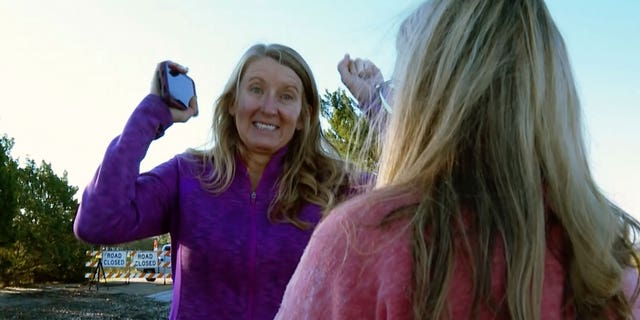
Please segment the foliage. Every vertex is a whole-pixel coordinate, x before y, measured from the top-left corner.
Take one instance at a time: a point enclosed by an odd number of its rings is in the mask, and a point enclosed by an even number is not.
[[[159,246],[163,246],[161,245],[169,243],[171,242],[170,234],[167,233],[167,234],[162,235],[158,237],[158,240]]]
[[[4,220],[11,231],[13,240],[0,246],[0,284],[44,282],[45,281],[80,281],[84,275],[85,252],[89,247],[77,240],[72,232],[73,220],[79,203],[74,199],[77,187],[69,186],[66,171],[61,178],[55,174],[50,164],[43,161],[39,166],[32,159],[27,159],[25,167],[19,168],[16,160],[12,159],[8,152],[8,148],[3,148],[3,158],[11,160],[1,164],[3,170],[8,172],[12,170],[17,186],[16,190],[17,198],[15,213],[10,219]],[[3,143],[10,140],[4,138]]]
[[[156,237],[152,237],[131,242],[118,246],[126,249],[145,250],[152,250],[154,240],[158,238],[158,251],[163,244],[170,243],[171,239],[168,233]]]
[[[7,244],[12,243],[15,239],[15,235],[11,226],[11,222],[18,212],[18,190],[19,186],[17,177],[18,175],[18,163],[9,155],[14,143],[13,139],[9,139],[5,134],[0,140],[0,247]],[[0,269],[4,268],[3,260],[0,260]]]
[[[330,127],[324,130],[324,134],[337,150],[342,157],[351,161],[369,170],[374,170],[377,163],[377,148],[375,130],[370,130],[370,120],[357,108],[357,103],[350,98],[344,90],[339,89],[331,93],[326,90],[321,102],[321,109],[322,115],[327,121]]]

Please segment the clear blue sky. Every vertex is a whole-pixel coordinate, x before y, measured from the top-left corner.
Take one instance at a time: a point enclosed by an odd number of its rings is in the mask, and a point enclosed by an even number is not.
[[[185,124],[176,124],[159,140],[153,143],[140,169],[147,170],[189,147],[197,147],[205,143],[208,135],[213,102],[241,54],[255,42],[279,42],[293,47],[305,57],[314,71],[321,90],[333,91],[341,86],[335,66],[346,52],[357,57],[366,57],[377,63],[388,78],[393,68],[395,31],[399,23],[420,1],[406,0],[308,1],[304,0],[200,1],[137,0],[71,1],[0,0],[0,38],[3,42],[0,56],[3,66],[0,81],[0,132],[16,139],[12,156],[50,162],[60,175],[66,169],[71,184],[83,189],[95,171],[110,140],[119,133],[132,110],[148,91],[152,73],[157,62],[170,59],[188,66],[197,86],[201,115]],[[640,218],[640,60],[640,1],[550,0],[547,4],[567,42],[584,111],[586,131],[593,173],[602,190],[623,208]]]

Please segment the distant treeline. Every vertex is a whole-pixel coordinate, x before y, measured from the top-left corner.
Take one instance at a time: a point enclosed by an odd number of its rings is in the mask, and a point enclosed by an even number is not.
[[[97,248],[77,240],[72,232],[73,222],[78,205],[78,201],[74,197],[78,191],[78,187],[69,185],[66,172],[60,177],[53,172],[51,164],[44,162],[37,164],[31,159],[22,160],[11,157],[10,152],[15,142],[5,134],[0,139],[0,286],[15,285],[48,282],[84,282],[84,274],[89,270],[84,266],[87,261],[86,251]],[[153,239],[147,239],[121,245],[131,248],[152,250],[153,246]],[[164,236],[160,241],[168,241],[168,237]]]

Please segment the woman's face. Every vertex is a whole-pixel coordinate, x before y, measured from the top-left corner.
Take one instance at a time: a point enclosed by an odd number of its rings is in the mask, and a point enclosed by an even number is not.
[[[261,57],[249,63],[240,82],[237,103],[229,109],[229,113],[234,117],[239,136],[249,155],[256,154],[271,156],[290,142],[296,130],[301,128],[300,114],[302,109],[303,89],[302,81],[292,69],[280,64],[276,60],[266,57]]]

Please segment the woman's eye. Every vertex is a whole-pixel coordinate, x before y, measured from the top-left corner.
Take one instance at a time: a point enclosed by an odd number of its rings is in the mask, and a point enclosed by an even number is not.
[[[291,101],[295,99],[295,97],[291,94],[286,93],[282,95],[282,99],[285,101]]]
[[[250,92],[256,94],[261,94],[262,92],[262,88],[261,88],[257,86],[251,86],[249,89]]]

